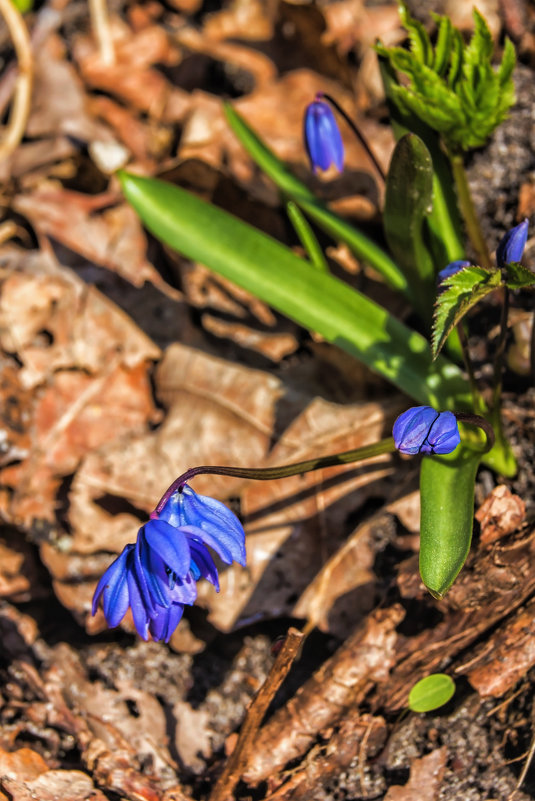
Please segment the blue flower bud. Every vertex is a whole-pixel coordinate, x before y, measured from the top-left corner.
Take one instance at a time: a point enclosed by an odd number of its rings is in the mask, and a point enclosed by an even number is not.
[[[150,520],[139,530],[136,543],[127,545],[121,554],[108,568],[98,583],[94,594],[92,612],[94,616],[101,600],[106,621],[111,628],[117,626],[130,607],[136,629],[141,637],[147,641],[150,634],[154,640],[169,640],[181,619],[185,605],[193,605],[197,596],[196,581],[205,577],[219,591],[218,570],[208,548],[213,549],[224,562],[230,563],[234,560],[245,565],[245,533],[237,517],[221,503],[209,497],[196,494],[189,486],[184,485],[169,497],[158,517]]]
[[[318,95],[314,101],[306,107],[304,121],[304,136],[305,144],[312,168],[315,172],[320,168],[327,171],[331,164],[335,165],[339,172],[343,172],[344,150],[342,138],[333,112],[329,104]]]
[[[457,260],[450,263],[438,273],[437,277],[437,281],[439,284],[444,280],[449,277],[455,274],[464,268],[470,266],[470,261],[464,260]]]
[[[413,455],[419,453],[429,453],[444,454],[451,453],[461,441],[456,416],[450,412],[439,412],[428,406],[411,407],[398,417],[393,426],[393,435],[396,448],[403,453]]]
[[[528,234],[528,219],[526,218],[523,222],[508,231],[501,240],[496,251],[496,258],[498,267],[503,268],[507,263],[518,262],[521,260],[526,243]]]

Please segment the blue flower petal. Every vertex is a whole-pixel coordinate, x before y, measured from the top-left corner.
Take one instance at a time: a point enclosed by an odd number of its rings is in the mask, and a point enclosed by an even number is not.
[[[231,559],[220,557],[227,561],[235,560],[244,566],[246,560],[245,541],[245,533],[242,525],[236,516],[222,503],[208,496],[198,495],[187,485],[183,487],[181,506],[181,526],[193,526],[201,529],[206,534],[210,534],[212,538],[216,538],[224,549],[230,554]]]
[[[143,599],[149,611],[153,610],[156,604],[168,606],[170,602],[168,593],[169,579],[163,560],[151,550],[146,540],[143,526],[138,533],[135,549],[134,562],[134,570]]]
[[[397,449],[406,454],[429,453],[443,454],[452,452],[460,442],[460,437],[456,416],[450,412],[439,412],[428,406],[422,406],[411,408],[398,417],[394,424],[393,431],[394,442]]]
[[[464,260],[457,260],[449,263],[446,267],[439,271],[437,276],[437,280],[439,284],[447,278],[455,274],[465,268],[471,266],[470,261]]]
[[[329,104],[321,99],[317,99],[306,107],[304,121],[304,136],[305,144],[312,168],[315,172],[319,168],[326,171],[333,163],[341,173],[343,171],[344,149],[342,138],[333,112]]]
[[[174,527],[164,520],[158,519],[152,519],[144,527],[144,536],[149,547],[157,553],[168,567],[178,576],[182,577],[188,574],[191,559],[190,552],[186,537],[183,536],[179,528]]]
[[[204,578],[211,582],[219,593],[219,585],[217,568],[210,554],[204,545],[190,538],[189,542],[192,562],[191,567],[192,572],[195,579]]]
[[[130,551],[135,547],[131,544],[124,547],[122,552],[107,569],[98,583],[93,597],[92,614],[95,614],[101,597],[105,617],[108,624],[112,628],[118,625],[126,613],[129,605],[129,596],[127,582],[127,562]]]
[[[509,230],[504,236],[497,247],[496,256],[498,267],[503,268],[506,264],[520,261],[522,257],[527,240],[529,223],[527,217],[523,222]]]
[[[139,635],[146,641],[148,640],[149,626],[149,615],[139,587],[137,581],[134,571],[130,570],[128,573],[128,585],[130,605],[132,612],[133,619],[135,627]]]
[[[154,616],[151,617],[149,628],[151,635],[155,641],[162,641],[169,642],[171,637],[182,617],[184,607],[180,604],[174,604],[168,608],[159,608]]]

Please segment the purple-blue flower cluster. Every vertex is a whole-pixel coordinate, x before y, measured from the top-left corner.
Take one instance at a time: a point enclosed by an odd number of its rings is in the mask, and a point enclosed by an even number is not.
[[[142,638],[168,641],[181,619],[185,605],[193,605],[197,596],[196,581],[205,577],[219,591],[218,571],[208,547],[212,549],[224,563],[230,564],[233,560],[245,566],[245,533],[239,520],[224,504],[209,497],[198,495],[186,483],[170,496],[157,517],[148,521],[140,530],[135,544],[129,544],[105,572],[98,584],[93,597],[93,615],[101,600],[106,621],[110,627],[118,626],[130,606],[136,630]]]
[[[460,436],[456,417],[451,411],[439,412],[429,406],[419,406],[410,408],[396,419],[393,428],[393,435],[396,448],[403,453],[413,455],[418,453],[437,454],[445,454],[450,453],[460,444]]]
[[[343,172],[344,156],[344,148],[342,138],[333,112],[329,104],[318,95],[314,101],[306,107],[304,121],[304,141],[313,171],[315,172],[319,169],[326,170],[334,163],[339,172]]]

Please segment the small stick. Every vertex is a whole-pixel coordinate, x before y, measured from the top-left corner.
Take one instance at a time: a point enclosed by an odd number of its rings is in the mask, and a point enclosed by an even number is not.
[[[89,0],[89,8],[93,32],[99,47],[102,63],[106,65],[111,65],[115,63],[115,52],[110,28],[108,11],[106,0]]]
[[[5,21],[12,40],[18,63],[18,73],[15,84],[11,113],[0,144],[0,160],[10,156],[22,139],[29,115],[33,80],[33,60],[30,39],[27,27],[21,14],[11,0],[0,0],[0,11]]]
[[[274,696],[290,670],[299,652],[304,636],[301,632],[294,628],[290,628],[281,649],[278,654],[264,683],[251,703],[245,717],[236,746],[229,759],[210,796],[208,801],[226,801],[230,798],[247,762],[257,732],[268,708]]]

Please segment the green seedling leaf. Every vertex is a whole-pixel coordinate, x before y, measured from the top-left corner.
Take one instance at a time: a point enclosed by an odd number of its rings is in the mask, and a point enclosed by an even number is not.
[[[321,229],[334,238],[347,244],[356,256],[369,264],[381,274],[392,288],[408,295],[409,290],[405,275],[395,263],[380,247],[358,230],[334,213],[316,198],[314,194],[288,170],[284,163],[269,149],[242,117],[230,104],[225,104],[224,109],[227,120],[235,135],[260,168],[270,177],[286,197],[294,201]]]
[[[425,144],[416,134],[408,133],[399,140],[393,153],[387,177],[383,222],[386,238],[391,251],[404,272],[411,287],[415,305],[423,320],[430,323],[433,296],[435,291],[434,264],[423,238],[423,227],[425,219],[432,209],[433,171],[431,157]]]
[[[322,271],[328,272],[328,264],[315,235],[309,224],[297,205],[293,201],[289,201],[286,205],[288,216],[296,232],[303,247],[309,256],[310,262],[313,267]]]
[[[499,270],[492,271],[478,266],[468,266],[442,281],[435,308],[432,345],[434,356],[438,355],[451,331],[469,310],[481,299],[501,285],[501,275]]]
[[[398,107],[410,111],[440,134],[450,154],[484,145],[497,126],[506,118],[509,109],[514,102],[514,88],[512,76],[516,58],[513,44],[506,40],[502,62],[496,70],[491,66],[495,47],[485,18],[474,8],[474,32],[469,44],[464,45],[460,34],[445,17],[434,15],[439,29],[436,47],[428,46],[429,40],[421,24],[412,18],[405,5],[400,2],[400,16],[409,34],[410,50],[397,47],[387,48],[378,44],[377,49],[381,56],[387,59],[394,70],[407,76],[409,84],[403,85],[398,81],[391,94]]]
[[[432,674],[418,681],[412,688],[409,694],[408,706],[412,711],[421,713],[432,711],[439,708],[447,703],[451,699],[455,692],[455,684],[452,678],[445,674],[437,673],[439,674]]]
[[[308,262],[277,241],[224,211],[171,184],[122,172],[119,176],[124,194],[149,230],[163,241],[189,258],[202,263],[245,289],[305,327],[322,335],[327,341],[338,345],[393,383],[420,403],[440,408],[471,409],[471,402],[468,385],[457,367],[441,356],[433,364],[429,346],[423,337],[405,326],[383,308],[332,275],[313,269]]]
[[[519,263],[509,263],[506,268],[506,286],[510,289],[518,289],[531,287],[535,287],[535,273],[521,264]]]
[[[33,10],[34,3],[33,0],[12,0],[14,6],[19,10],[21,14],[25,14],[32,10]]]

